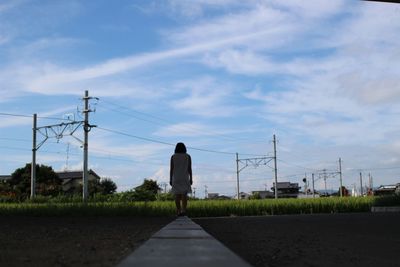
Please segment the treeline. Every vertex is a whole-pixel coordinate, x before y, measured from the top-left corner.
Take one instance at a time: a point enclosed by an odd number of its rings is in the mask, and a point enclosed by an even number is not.
[[[79,183],[77,186],[70,188],[66,191],[63,187],[63,181],[54,170],[50,166],[42,165],[36,165],[36,176],[37,174],[35,198],[30,200],[31,190],[31,164],[26,164],[25,167],[16,169],[11,175],[10,179],[0,181],[0,202],[34,202],[39,203],[48,202],[52,203],[75,202],[82,202],[82,183]],[[140,201],[173,200],[173,195],[169,193],[161,194],[160,192],[161,188],[158,186],[157,182],[146,178],[141,185],[125,192],[116,193],[117,185],[109,178],[88,180],[89,201],[93,202],[104,201],[119,202]]]

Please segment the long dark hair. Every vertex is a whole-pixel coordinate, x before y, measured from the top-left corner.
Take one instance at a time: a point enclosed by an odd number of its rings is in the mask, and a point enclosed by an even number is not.
[[[181,142],[179,142],[178,144],[177,142],[175,149],[175,153],[186,153],[187,151],[185,144]]]

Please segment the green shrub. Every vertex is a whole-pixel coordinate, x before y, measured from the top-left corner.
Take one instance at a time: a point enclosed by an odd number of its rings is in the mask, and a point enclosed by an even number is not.
[[[380,196],[375,198],[373,204],[375,206],[400,206],[400,195],[396,194],[397,195]]]

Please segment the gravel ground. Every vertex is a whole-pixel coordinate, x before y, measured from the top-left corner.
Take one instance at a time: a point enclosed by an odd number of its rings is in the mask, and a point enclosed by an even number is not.
[[[208,232],[254,266],[364,266],[400,266],[400,213],[361,213],[357,214],[334,214],[249,217],[213,218],[195,219],[194,221],[199,224]]]
[[[139,246],[155,232],[170,222],[173,218],[163,218],[113,217],[39,217],[5,216],[0,218],[0,266],[99,266],[113,266]]]

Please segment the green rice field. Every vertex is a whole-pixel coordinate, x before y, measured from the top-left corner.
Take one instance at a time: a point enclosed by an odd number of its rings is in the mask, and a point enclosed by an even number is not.
[[[392,198],[356,197],[331,197],[327,198],[303,199],[280,199],[250,200],[197,200],[189,201],[188,212],[188,216],[193,217],[245,216],[296,214],[331,213],[360,212],[369,212],[374,205],[391,205],[400,204],[399,197]],[[75,202],[55,203],[36,203],[32,202],[10,203],[0,203],[0,215],[22,215],[45,216],[57,216],[61,215],[72,216],[96,216],[100,215],[111,216],[173,216],[175,213],[175,205],[173,201],[126,202],[94,202],[82,203],[74,201]]]

